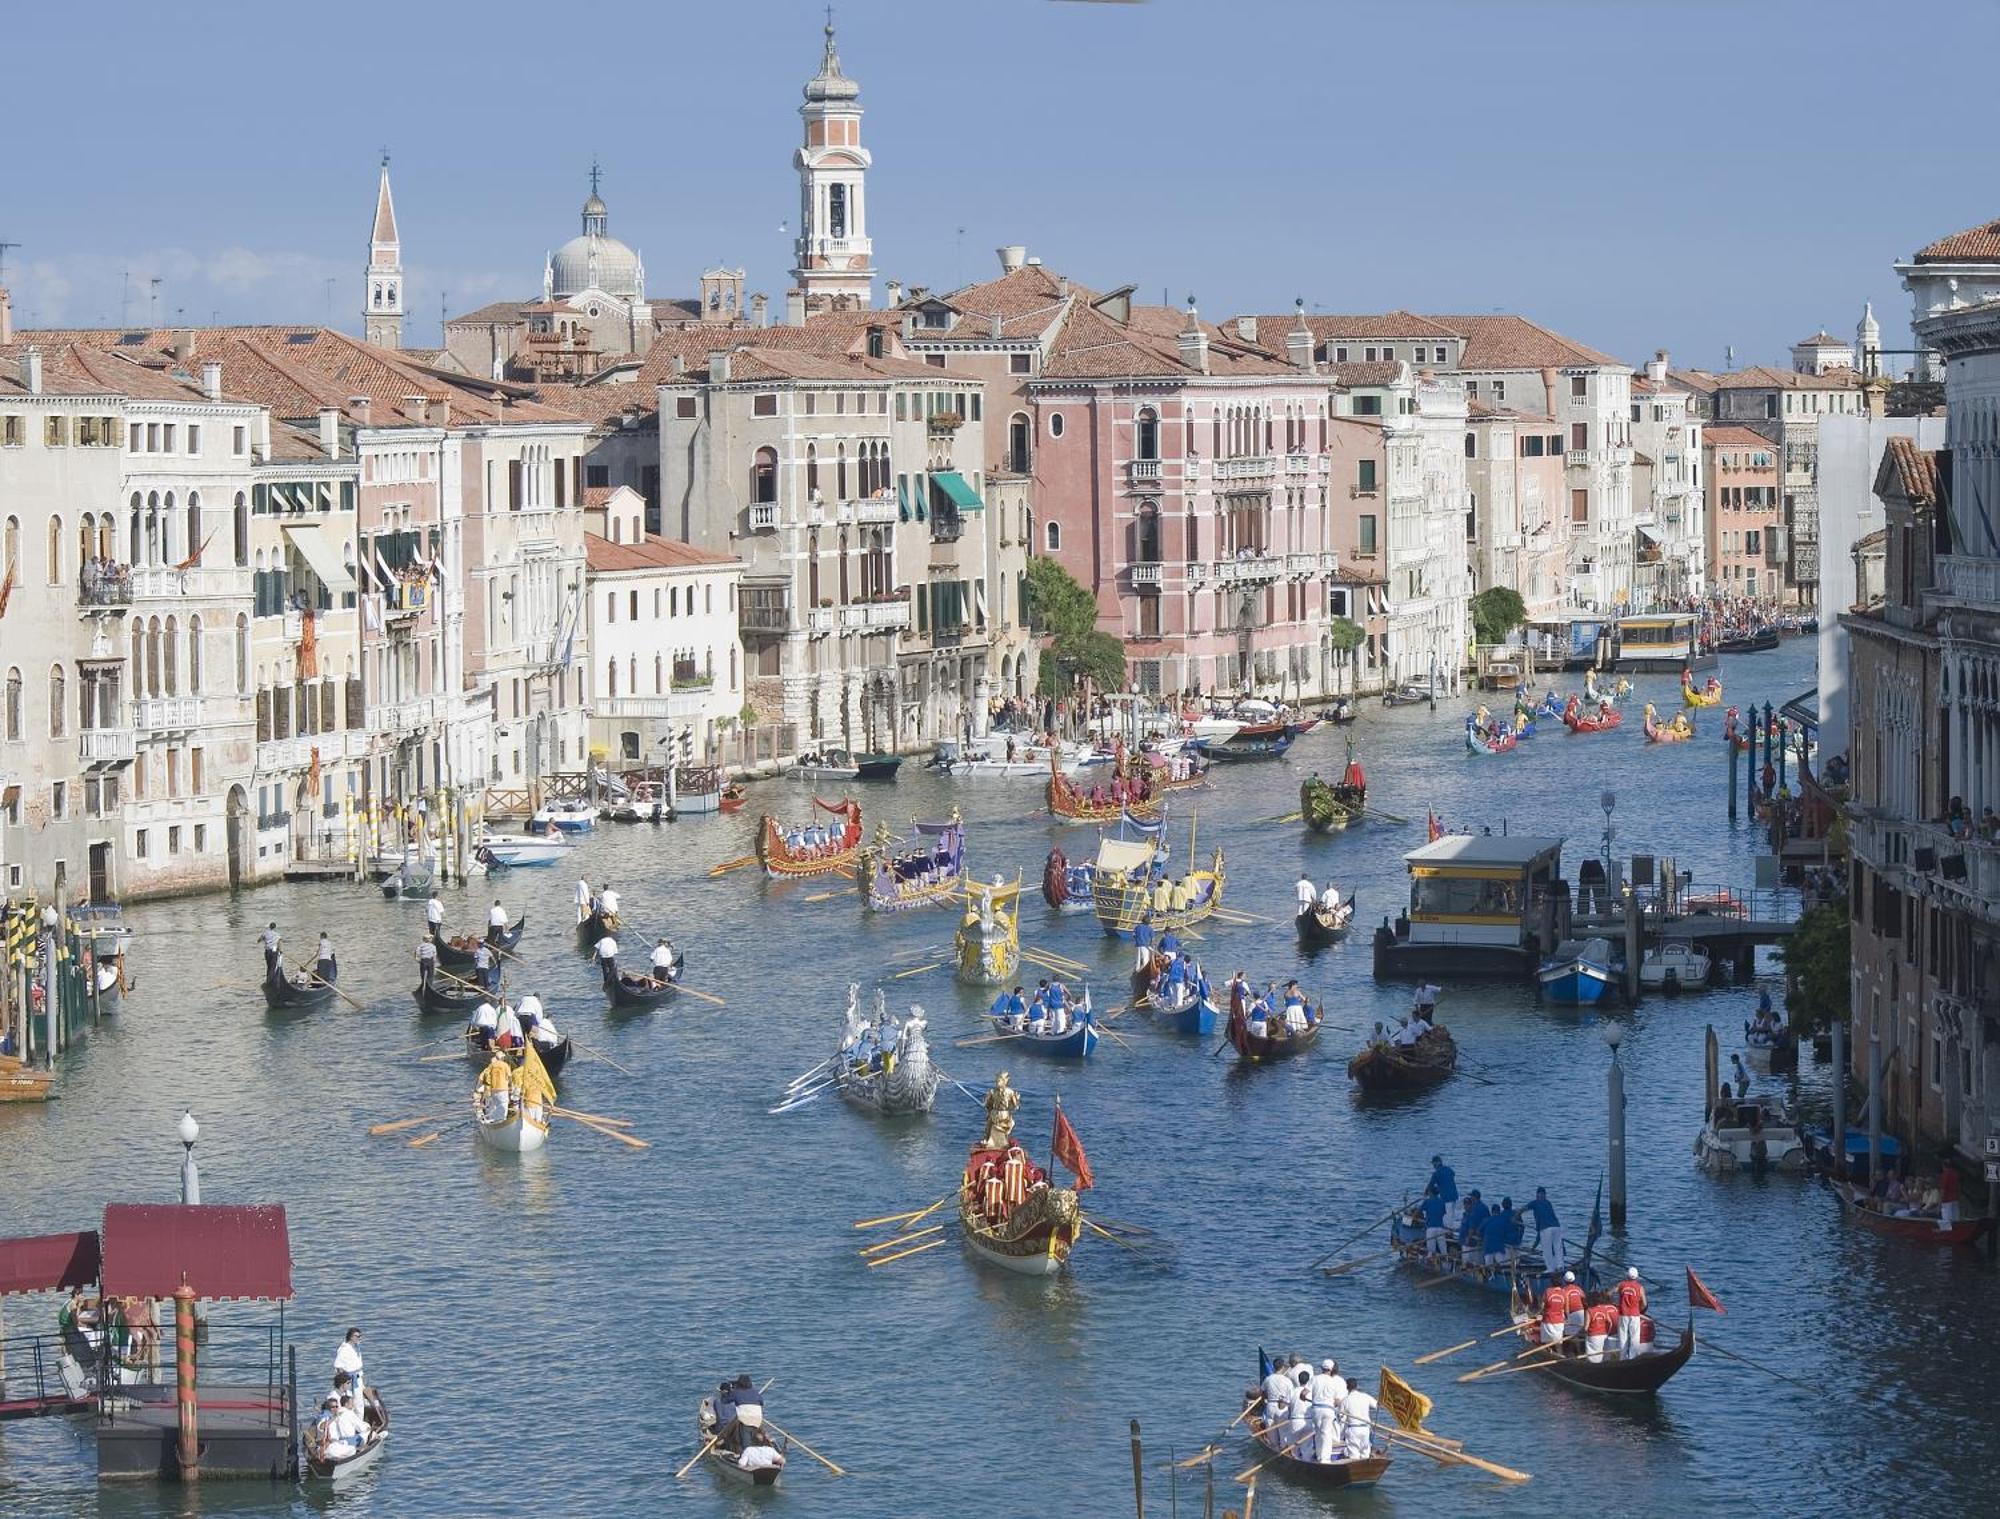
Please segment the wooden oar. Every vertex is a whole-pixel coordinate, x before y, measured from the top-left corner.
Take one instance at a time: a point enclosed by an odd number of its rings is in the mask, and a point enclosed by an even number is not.
[[[897,1233],[907,1235],[914,1225],[918,1223],[958,1196],[958,1190],[955,1188],[925,1209],[921,1210],[898,1228]]]
[[[1468,1465],[1510,1482],[1523,1483],[1532,1480],[1532,1474],[1497,1464],[1469,1454],[1456,1446],[1438,1443],[1395,1426],[1373,1421],[1375,1428],[1392,1441],[1427,1456],[1443,1465]]]
[[[900,979],[929,972],[939,968],[941,961],[916,967],[896,973],[889,979]]]
[[[1001,1042],[1025,1037],[1023,1034],[1017,1032],[987,1035],[954,1041],[954,1047],[964,1048],[994,1042]]]
[[[324,987],[332,991],[357,1011],[366,1011],[365,1006],[334,983],[323,979],[303,962],[298,962],[295,968],[304,974],[312,984]]]
[[[854,894],[857,888],[851,887],[844,887],[808,895],[800,900],[810,903],[820,902],[841,896]]]
[[[720,1429],[716,1433],[711,1435],[691,1460],[675,1473],[676,1479],[683,1478],[710,1450],[714,1448],[720,1438]]]
[[[1323,1274],[1329,1277],[1338,1277],[1362,1266],[1371,1264],[1398,1253],[1396,1249],[1392,1248],[1369,1255],[1344,1262],[1335,1267],[1323,1268]]]
[[[1136,1253],[1146,1254],[1149,1247],[1126,1239],[1100,1226],[1087,1217],[1080,1217],[1079,1222],[1095,1233],[1110,1241]]]
[[[426,1115],[392,1122],[380,1123],[372,1126],[366,1131],[370,1136],[390,1134],[405,1129],[415,1127],[425,1122],[436,1122],[451,1115]]]
[[[874,1257],[867,1261],[867,1265],[872,1268],[938,1247],[949,1241],[941,1237],[919,1245],[908,1248],[893,1254]]]
[[[721,1007],[728,1006],[727,1000],[719,996],[701,991],[690,987],[682,986],[676,983],[676,989],[688,996],[695,997]]]
[[[1105,1026],[1100,1022],[1099,1026],[1102,1032],[1122,1047],[1129,1050],[1133,1047],[1120,1033]]]
[[[834,1063],[838,1056],[824,1059],[788,1083],[787,1090],[810,1084],[818,1073]]]
[[[650,1148],[650,1142],[633,1137],[607,1125],[590,1122],[572,1113],[551,1109],[549,1111],[556,1116],[566,1117],[584,1127],[636,1149]]]
[[[1225,1432],[1232,1429],[1264,1401],[1261,1393],[1245,1404],[1238,1414],[1224,1426]]]
[[[1233,1480],[1239,1483],[1247,1483],[1265,1466],[1280,1456],[1290,1455],[1316,1436],[1317,1430],[1309,1430],[1305,1435],[1237,1475]]]
[[[906,1234],[900,1234],[891,1238],[860,1249],[857,1253],[865,1257],[883,1252],[903,1245],[910,1240],[943,1231],[944,1225],[934,1225]]]
[[[442,1131],[438,1130],[409,1141],[406,1147],[413,1148],[423,1147],[435,1141],[441,1137]]]
[[[462,1037],[458,1031],[454,1032],[417,1046],[391,1052],[391,1058],[399,1056],[413,1054]]]
[[[732,871],[758,863],[758,856],[754,854],[723,862],[711,868],[707,873],[710,878],[715,878]]]
[[[1138,1225],[1097,1214],[1096,1219],[1100,1225],[1130,1234],[1154,1235],[1156,1231],[1145,1226]]]
[[[870,1228],[889,1223],[895,1223],[906,1220],[914,1221],[927,1216],[958,1194],[955,1188],[934,1203],[924,1208],[858,1221],[852,1226],[857,1229]]]
[[[769,1427],[790,1443],[797,1445],[809,1455],[826,1467],[835,1475],[846,1475],[845,1470],[820,1454],[802,1440],[767,1419]]]
[[[603,1061],[622,1074],[633,1075],[632,1071],[596,1048],[580,1041],[573,1040],[577,1048],[593,1058]]]
[[[1413,1365],[1427,1365],[1460,1351],[1481,1343],[1481,1337],[1476,1337],[1414,1359]]]
[[[1372,808],[1364,807],[1363,811],[1368,816],[1383,821],[1398,825],[1406,825],[1410,820],[1406,818]]]
[[[1348,1240],[1326,1252],[1308,1266],[1308,1270],[1321,1266],[1323,1262],[1342,1251],[1396,1217],[1408,1205],[1400,1204],[1381,1218],[1374,1221]]]
[[[552,1106],[550,1110],[562,1116],[577,1118],[624,1128],[630,1128],[634,1121],[626,1118],[617,1118],[587,1113],[558,1106]]]
[[[1496,1374],[1504,1369],[1513,1368],[1529,1358],[1547,1351],[1554,1351],[1557,1347],[1551,1344],[1538,1343],[1517,1354],[1503,1360],[1461,1375],[1456,1379],[1461,1383],[1469,1382],[1487,1375]]]

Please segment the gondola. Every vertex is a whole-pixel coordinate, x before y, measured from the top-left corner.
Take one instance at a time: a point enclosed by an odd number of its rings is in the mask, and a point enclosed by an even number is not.
[[[1012,1110],[1019,1100],[1002,1072],[985,1100],[988,1117],[986,1130],[971,1147],[958,1194],[958,1216],[965,1244],[980,1260],[1023,1276],[1048,1276],[1062,1270],[1082,1232],[1083,1217],[1077,1191],[1057,1185],[1057,1178],[1037,1167],[1013,1132]]]
[[[895,781],[904,756],[891,753],[863,753],[855,756],[856,778],[863,781]]]
[[[1570,734],[1589,734],[1617,728],[1622,724],[1622,713],[1608,702],[1602,701],[1594,712],[1584,712],[1580,699],[1572,695],[1561,715],[1561,720]]]
[[[311,980],[303,981],[292,976],[274,975],[266,978],[262,986],[268,1009],[273,1012],[304,1013],[320,1011],[329,1005],[336,995],[332,981],[320,979],[315,972]]]
[[[554,1047],[536,1046],[542,1065],[551,1080],[559,1076],[569,1062],[573,1052],[572,1041],[566,1036]],[[494,1051],[486,1036],[468,1028],[465,1032],[464,1040],[468,1058],[474,1065],[483,1067],[490,1061]],[[524,1063],[523,1050],[517,1049],[506,1052],[509,1063],[518,1068]]]
[[[1346,829],[1350,820],[1350,811],[1335,798],[1334,787],[1315,774],[1302,782],[1300,790],[1300,810],[1302,819],[1309,831],[1324,833]]]
[[[776,817],[766,813],[759,824],[756,849],[758,859],[768,876],[778,879],[803,879],[844,870],[852,864],[862,844],[862,809],[851,798],[831,804],[815,796],[812,800],[815,808],[840,820],[836,837],[818,849],[802,844],[795,846]]]
[[[1266,1453],[1265,1461],[1286,1478],[1321,1489],[1363,1488],[1376,1486],[1393,1462],[1386,1453],[1351,1459],[1342,1456],[1323,1463],[1310,1458],[1316,1439],[1316,1430],[1300,1435],[1290,1434],[1284,1425],[1267,1424],[1259,1410],[1249,1414],[1248,1424],[1253,1437]]]
[[[1144,996],[1145,1008],[1157,1025],[1177,1034],[1189,1036],[1206,1036],[1213,1033],[1218,1015],[1215,1005],[1211,998],[1201,996],[1196,986],[1187,981],[1179,984],[1179,997],[1170,996],[1164,988],[1147,991]]]
[[[1323,1008],[1309,1004],[1307,1028],[1299,1032],[1256,1036],[1250,1033],[1247,1015],[1239,1000],[1233,997],[1226,1032],[1228,1043],[1236,1050],[1240,1062],[1246,1064],[1265,1064],[1302,1055],[1315,1046],[1323,1027]],[[1283,1029],[1282,1011],[1274,1009],[1266,1027],[1273,1029]]]
[[[524,913],[512,926],[503,930],[496,940],[488,941],[469,935],[461,936],[448,940],[434,933],[433,937],[438,951],[438,963],[441,968],[456,972],[473,966],[477,947],[482,942],[495,942],[500,950],[512,951],[519,943],[525,928],[526,917]]]
[[[1271,725],[1255,725],[1254,730],[1275,727],[1276,731],[1271,733],[1253,730],[1253,725],[1245,725],[1234,737],[1223,743],[1207,742],[1202,745],[1203,757],[1212,762],[1232,763],[1281,758],[1299,736],[1298,731],[1284,724]]]
[[[610,1008],[620,1011],[635,1011],[655,1008],[667,1002],[676,992],[685,967],[685,953],[677,950],[667,976],[664,981],[649,974],[622,973],[613,981],[606,981],[605,986]]]
[[[593,906],[588,916],[576,925],[576,936],[578,947],[588,950],[594,950],[596,944],[608,934],[614,936],[623,928],[622,918],[617,914],[606,915]]]
[[[860,852],[858,875],[863,905],[870,912],[893,913],[934,905],[946,905],[963,892],[965,873],[965,828],[956,808],[947,819],[934,822],[914,821],[910,833],[899,840],[883,825],[876,840]]]
[[[1964,1219],[1948,1227],[1941,1227],[1936,1216],[1899,1217],[1863,1206],[1855,1193],[1835,1182],[1833,1189],[1845,1219],[1873,1232],[1933,1247],[1973,1246],[1995,1228],[1996,1220],[1992,1217]]]
[[[1359,712],[1351,699],[1342,697],[1330,708],[1322,712],[1325,720],[1336,725],[1345,726],[1355,722]]]
[[[1148,774],[1145,795],[1136,797],[1130,793],[1138,787],[1129,779],[1125,751],[1120,743],[1114,763],[1113,784],[1091,789],[1082,788],[1062,772],[1059,756],[1052,750],[1045,794],[1049,813],[1062,822],[1106,824],[1118,821],[1122,814],[1146,822],[1158,817],[1164,806],[1165,795]]]
[[[1081,1001],[1069,1009],[1069,1025],[1061,1034],[1036,1033],[1029,1030],[1012,1031],[991,1011],[986,1015],[993,1021],[996,1032],[1027,1051],[1047,1058],[1064,1059],[1089,1059],[1101,1042],[1087,988]]]
[[[1626,1360],[1607,1351],[1602,1360],[1591,1362],[1578,1335],[1560,1342],[1561,1348],[1545,1356],[1525,1357],[1525,1363],[1566,1383],[1590,1391],[1612,1395],[1650,1396],[1687,1364],[1695,1349],[1696,1339],[1691,1316],[1678,1344],[1671,1350],[1646,1353]],[[1517,1319],[1523,1326],[1523,1339],[1539,1334],[1539,1323],[1533,1318]],[[1657,1328],[1657,1320],[1648,1315],[1647,1322]]]
[[[390,1423],[388,1411],[375,1388],[367,1387],[364,1394],[364,1419],[368,1432],[361,1447],[350,1455],[330,1457],[319,1454],[319,1444],[310,1428],[303,1438],[305,1476],[310,1479],[340,1484],[351,1480],[369,1469],[379,1458],[385,1445]]]
[[[713,1399],[703,1398],[698,1408],[697,1431],[704,1465],[731,1483],[766,1490],[778,1488],[783,1470],[782,1460],[788,1454],[788,1437],[781,1436],[775,1444],[763,1436],[762,1443],[769,1445],[779,1453],[780,1464],[746,1469],[738,1464],[738,1455],[723,1448],[717,1440],[719,1431]],[[757,1428],[761,1431],[761,1406],[757,1411]]]
[[[1350,1060],[1347,1074],[1366,1092],[1418,1091],[1442,1083],[1454,1072],[1458,1050],[1449,1031],[1435,1026],[1410,1045],[1397,1045],[1381,1038],[1373,1041]]]
[[[541,1149],[546,1142],[549,1130],[548,1115],[541,1105],[511,1105],[506,1117],[494,1119],[480,1094],[474,1093],[472,1100],[475,1132],[480,1142],[493,1149],[514,1153],[528,1153]]]
[[[1336,943],[1345,938],[1351,929],[1357,914],[1356,898],[1350,898],[1343,902],[1337,912],[1330,914],[1316,904],[1299,912],[1295,919],[1295,926],[1300,943],[1310,947],[1322,947]]]
[[[1780,646],[1780,636],[1776,627],[1767,625],[1751,631],[1721,638],[1717,644],[1717,652],[1727,654],[1744,654],[1774,650]]]
[[[491,1000],[485,992],[475,987],[457,985],[435,974],[428,988],[420,984],[411,994],[423,1014],[455,1014],[468,1019],[482,1002]]]

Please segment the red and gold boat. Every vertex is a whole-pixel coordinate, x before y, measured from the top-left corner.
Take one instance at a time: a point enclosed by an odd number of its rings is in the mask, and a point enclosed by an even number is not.
[[[768,875],[780,879],[802,879],[843,871],[854,864],[862,844],[861,807],[850,798],[834,804],[814,796],[813,807],[840,820],[837,824],[816,819],[788,831],[775,816],[766,813],[760,821],[757,845],[757,858]]]

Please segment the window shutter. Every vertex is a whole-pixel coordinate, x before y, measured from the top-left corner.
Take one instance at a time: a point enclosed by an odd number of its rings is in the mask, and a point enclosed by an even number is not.
[[[508,473],[509,509],[513,511],[520,510],[522,500],[523,478],[523,465],[521,459],[509,460]]]

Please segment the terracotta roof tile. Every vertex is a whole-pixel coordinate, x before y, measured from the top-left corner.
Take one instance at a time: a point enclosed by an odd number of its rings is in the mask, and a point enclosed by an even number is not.
[[[1305,320],[1317,343],[1343,338],[1364,341],[1455,338],[1464,334],[1443,324],[1447,319],[1435,319],[1401,309],[1379,314],[1337,314],[1309,313]],[[1297,315],[1296,311],[1277,315],[1255,316],[1257,341],[1266,345],[1282,345],[1283,334],[1291,329]],[[1231,326],[1244,320],[1238,317]]]
[[[1895,469],[1905,498],[1915,505],[1937,505],[1941,498],[1941,485],[1936,452],[1922,449],[1913,438],[1899,436],[1890,438],[1885,446],[1884,457]]]
[[[1913,260],[1917,264],[1948,262],[2000,262],[2000,220],[1990,220],[1979,225],[1934,241],[1920,250]]]
[[[1751,366],[1741,370],[1713,377],[1719,390],[1762,389],[1795,390],[1848,390],[1856,388],[1856,378],[1851,370],[1837,369],[1825,374],[1808,374],[1767,366]]]
[[[1405,366],[1399,362],[1358,362],[1326,364],[1321,366],[1321,372],[1330,376],[1338,383],[1346,388],[1369,388],[1386,386],[1394,382]]]
[[[584,537],[588,570],[597,574],[633,571],[741,567],[741,562],[730,556],[699,548],[677,540],[650,538],[639,544],[614,543],[598,534],[586,533]]]
[[[43,369],[42,393],[56,396],[114,395],[138,400],[199,401],[206,397],[189,374],[120,353],[62,342],[50,343],[40,334],[16,336],[29,338],[0,349],[0,382],[13,394],[26,394],[20,374],[20,361],[30,346],[41,349]]]
[[[1459,366],[1467,371],[1556,368],[1568,366],[1608,366],[1621,370],[1630,370],[1623,362],[1587,347],[1517,315],[1433,315],[1430,320],[1466,339]]]
[[[1703,428],[1702,440],[1705,447],[1716,448],[1749,448],[1775,452],[1776,445],[1769,439],[1749,428],[1730,424],[1709,424]]]

